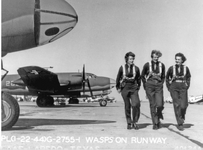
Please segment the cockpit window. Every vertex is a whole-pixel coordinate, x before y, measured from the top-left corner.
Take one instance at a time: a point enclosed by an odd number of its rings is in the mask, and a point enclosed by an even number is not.
[[[90,74],[89,73],[88,78],[96,78],[96,75],[92,74]]]

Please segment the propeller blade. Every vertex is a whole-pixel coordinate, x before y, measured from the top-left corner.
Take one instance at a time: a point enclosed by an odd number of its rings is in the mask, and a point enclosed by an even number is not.
[[[85,65],[83,65],[82,79],[82,84],[83,94],[85,94],[85,81],[86,83],[85,76]]]
[[[89,79],[87,79],[88,86],[90,91],[91,97],[93,97],[93,95],[90,84]]]
[[[82,84],[83,94],[85,94],[85,82],[84,80]]]
[[[83,75],[82,76],[84,82],[85,80],[85,65],[83,65]]]

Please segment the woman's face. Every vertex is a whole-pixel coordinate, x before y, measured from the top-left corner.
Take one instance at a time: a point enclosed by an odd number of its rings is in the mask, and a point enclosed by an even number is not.
[[[175,57],[175,61],[177,65],[181,65],[183,63],[182,58],[183,57],[177,56]]]
[[[131,65],[132,64],[134,63],[134,57],[130,56],[128,58],[127,64]]]
[[[154,53],[152,56],[152,60],[153,62],[157,62],[159,60],[159,56]]]

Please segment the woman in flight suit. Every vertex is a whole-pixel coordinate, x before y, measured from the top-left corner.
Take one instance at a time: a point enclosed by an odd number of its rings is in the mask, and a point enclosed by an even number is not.
[[[180,131],[184,130],[183,125],[185,118],[186,110],[188,106],[188,94],[187,92],[190,86],[190,81],[191,75],[188,67],[182,64],[186,61],[186,60],[185,56],[181,53],[177,53],[175,56],[175,59],[176,65],[170,67],[167,72],[166,77],[166,85],[170,93],[173,100],[174,111],[178,126],[177,127]]]
[[[161,124],[160,119],[163,119],[163,115],[162,112],[164,108],[163,91],[163,85],[165,78],[165,66],[161,61],[160,63],[159,59],[162,55],[162,53],[160,51],[156,50],[152,50],[151,55],[151,61],[146,63],[143,68],[141,76],[143,83],[144,88],[146,92],[146,94],[149,100],[150,106],[151,118],[152,116],[153,129],[156,130],[160,128],[161,128],[162,125]]]
[[[141,85],[141,81],[139,68],[134,64],[135,54],[131,52],[127,52],[125,56],[125,60],[126,64],[121,66],[119,69],[117,76],[116,83],[116,87],[119,93],[121,93],[122,96],[124,101],[125,107],[125,114],[127,122],[127,129],[131,129],[133,128],[137,130],[139,129],[138,125],[137,124],[140,114],[140,101],[138,93],[139,90]],[[131,116],[131,106],[132,108],[132,119]]]

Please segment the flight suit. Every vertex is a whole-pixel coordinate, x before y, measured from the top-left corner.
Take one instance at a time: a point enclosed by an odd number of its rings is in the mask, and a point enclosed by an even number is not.
[[[116,81],[116,85],[117,91],[120,87],[120,82],[123,77],[123,76],[125,76],[130,79],[125,79],[124,82],[125,82],[125,86],[121,88],[121,94],[123,98],[125,106],[125,114],[127,122],[127,124],[135,123],[139,121],[138,120],[140,116],[140,101],[138,92],[140,88],[141,84],[140,72],[138,67],[134,65],[127,66],[129,65],[125,64],[123,68],[123,66],[121,66],[118,72]],[[133,66],[135,70],[135,76],[133,79]],[[126,74],[124,75],[123,70],[124,67]],[[131,116],[131,106],[132,108],[132,119]]]
[[[163,63],[159,62],[154,63],[156,62],[151,61],[151,62],[146,63],[143,68],[141,76],[144,88],[146,92],[147,98],[149,99],[150,107],[150,111],[152,119],[153,127],[153,129],[155,125],[160,125],[160,119],[164,119],[163,118],[162,112],[164,108],[163,91],[163,85],[165,78],[165,67]]]
[[[190,86],[190,81],[191,75],[188,67],[181,65],[182,66],[174,65],[176,66],[171,66],[168,70],[166,76],[166,85],[170,93],[173,100],[173,103],[175,115],[178,125],[182,125],[184,122],[185,118],[186,110],[188,106],[188,94],[187,92]]]

